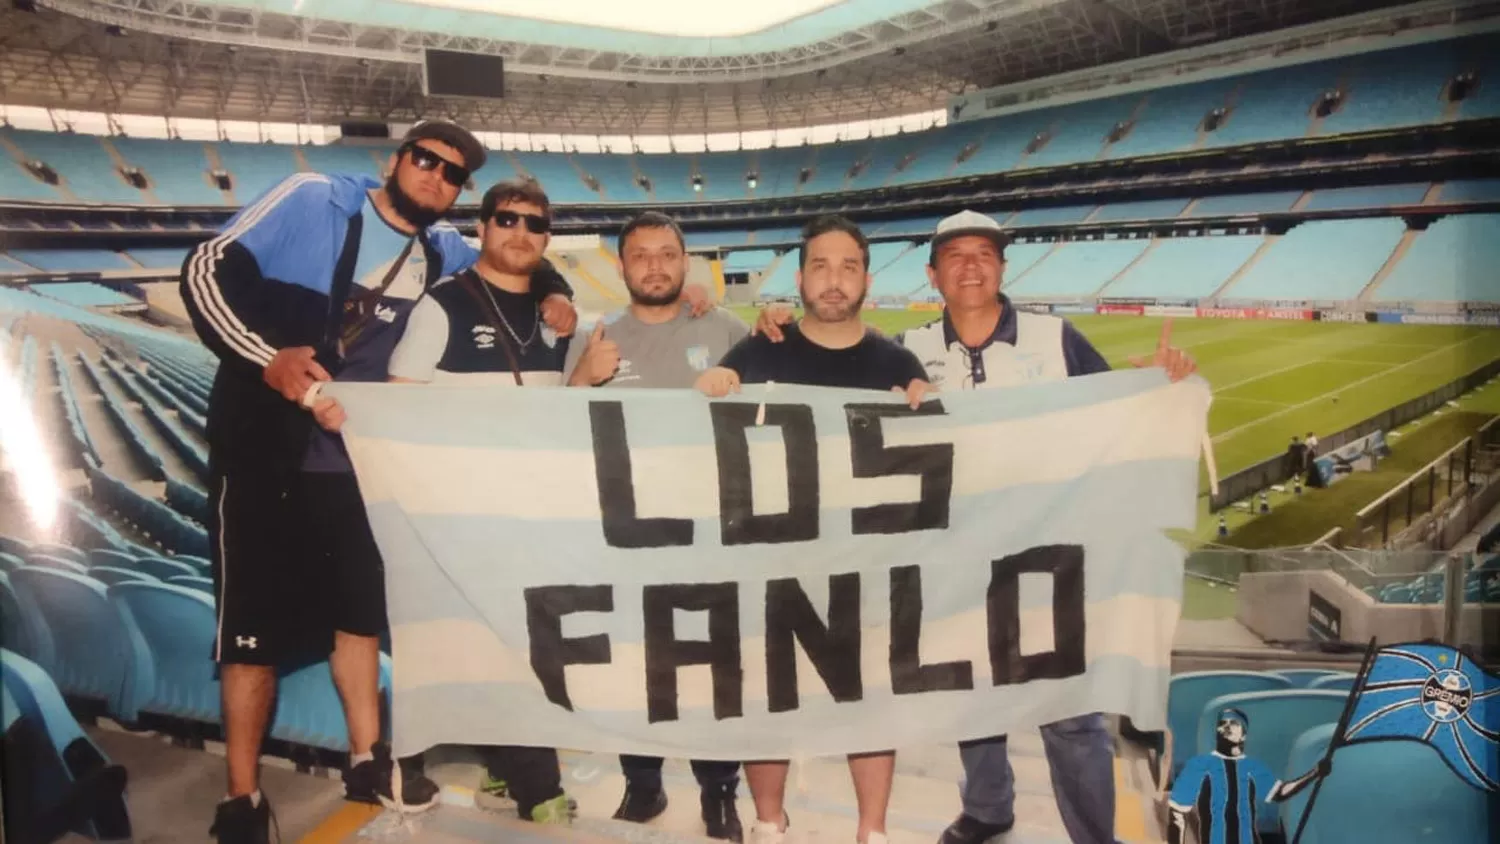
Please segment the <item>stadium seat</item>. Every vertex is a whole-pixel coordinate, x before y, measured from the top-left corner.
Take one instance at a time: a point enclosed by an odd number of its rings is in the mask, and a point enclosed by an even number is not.
[[[123,552],[110,549],[91,549],[87,553],[91,567],[106,566],[111,566],[119,568],[131,569],[135,568],[135,558]]]
[[[0,646],[14,651],[32,660],[41,661],[50,659],[52,649],[50,633],[34,604],[28,600],[23,602],[11,582],[12,572],[0,570]]]
[[[39,756],[44,764],[36,765],[26,780],[30,809],[60,805],[67,799],[75,784],[96,776],[111,763],[83,731],[45,670],[34,662],[8,649],[0,649],[0,684],[4,690],[4,709],[15,713],[15,718],[5,714],[7,731],[19,717],[26,719],[39,730],[51,752]],[[72,831],[89,838],[101,840],[128,840],[132,834],[128,810],[122,790],[97,804],[92,816]],[[9,827],[8,832],[14,834],[18,831]],[[8,818],[8,828],[15,818]]]
[[[31,549],[31,543],[23,540],[5,535],[0,535],[0,552],[9,553],[23,558]]]
[[[107,587],[122,582],[158,582],[158,579],[151,575],[134,569],[109,566],[96,566],[88,570],[89,576],[103,584]]]
[[[278,682],[278,703],[269,735],[275,739],[338,751],[348,751],[347,728],[340,700],[333,682],[329,664],[324,661],[295,670],[281,677]],[[381,653],[379,682],[382,695],[388,695],[391,687],[391,661],[387,655]]]
[[[87,574],[88,566],[83,563],[57,557],[50,554],[32,553],[25,559],[28,566],[49,568],[81,574]]]
[[[1284,677],[1268,673],[1245,671],[1204,671],[1183,673],[1172,676],[1170,681],[1167,722],[1173,736],[1172,770],[1174,774],[1186,760],[1197,753],[1197,731],[1199,718],[1205,706],[1210,700],[1227,694],[1291,689],[1291,683]]]
[[[89,562],[87,554],[83,551],[72,546],[60,544],[40,543],[32,543],[29,554],[42,554],[78,563],[86,566]]]
[[[1269,672],[1283,677],[1287,679],[1292,688],[1310,688],[1315,681],[1340,673],[1335,671],[1320,669],[1281,669]]]
[[[167,559],[159,557],[145,557],[136,561],[136,569],[149,574],[162,581],[166,581],[174,577],[195,577],[200,576],[202,572],[194,565],[174,559]]]
[[[169,577],[166,582],[172,585],[195,589],[211,596],[213,593],[213,582],[211,578],[196,576],[183,576]]]
[[[1305,687],[1314,690],[1341,691],[1351,691],[1357,675],[1349,672],[1334,672],[1313,680]]]
[[[0,552],[0,571],[10,571],[25,565],[24,561],[19,557],[11,553]]]
[[[52,569],[28,566],[10,574],[18,598],[37,607],[50,635],[52,646],[51,658],[40,662],[65,694],[104,701],[112,711],[116,709],[128,666],[124,629],[118,613],[110,604],[104,584],[86,576]]]
[[[179,554],[172,558],[174,561],[189,564],[199,571],[202,576],[208,576],[211,568],[211,562],[206,558],[189,555]]]
[[[1212,699],[1204,705],[1197,724],[1197,754],[1213,753],[1216,745],[1216,730],[1219,713],[1226,708],[1237,708],[1249,718],[1245,754],[1266,764],[1273,771],[1284,771],[1287,767],[1292,745],[1301,734],[1314,727],[1337,722],[1348,698],[1345,692],[1322,690],[1291,689],[1285,690],[1226,694]],[[1275,832],[1278,819],[1273,811],[1261,815],[1259,827],[1263,832]]]
[[[1301,844],[1344,844],[1348,842],[1470,842],[1493,841],[1494,797],[1470,787],[1452,773],[1433,749],[1416,741],[1383,741],[1342,747],[1334,753],[1332,773],[1322,782],[1317,801],[1302,833]],[[1285,778],[1298,776],[1317,765],[1333,736],[1335,725],[1327,724],[1306,730],[1293,742],[1285,769],[1272,769]],[[1290,841],[1312,793],[1310,788],[1281,804],[1281,821]]]
[[[198,591],[168,584],[139,582],[117,584],[109,589],[109,597],[121,616],[131,653],[131,670],[122,693],[120,717],[132,723],[143,713],[161,714],[215,725],[221,721],[220,689],[212,656],[217,622],[212,599]]]

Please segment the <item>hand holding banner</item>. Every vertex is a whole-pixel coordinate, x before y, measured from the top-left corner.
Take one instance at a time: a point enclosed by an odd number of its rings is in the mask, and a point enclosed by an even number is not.
[[[1093,711],[1123,712],[1146,730],[1163,724],[1171,642],[1179,612],[1184,552],[1162,532],[1194,524],[1197,464],[1211,394],[1201,378],[1170,385],[1162,370],[1147,368],[1019,388],[934,396],[912,411],[899,395],[779,386],[759,425],[756,394],[711,401],[689,391],[514,390],[338,383],[327,390],[348,410],[345,437],[385,562],[395,665],[394,738],[398,756],[443,743],[544,745],[678,757],[734,759],[832,754],[983,737]]]

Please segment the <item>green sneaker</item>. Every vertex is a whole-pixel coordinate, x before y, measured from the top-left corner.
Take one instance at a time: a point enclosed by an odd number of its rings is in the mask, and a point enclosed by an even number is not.
[[[497,797],[506,797],[508,793],[508,785],[506,781],[492,776],[486,771],[479,788],[480,792],[489,795]]]
[[[566,794],[563,794],[535,806],[531,812],[531,821],[538,824],[571,826],[576,810],[576,804],[568,798]]]

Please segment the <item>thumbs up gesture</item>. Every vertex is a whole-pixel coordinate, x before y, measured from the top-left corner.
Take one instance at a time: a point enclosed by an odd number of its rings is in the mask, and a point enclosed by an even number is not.
[[[572,386],[596,386],[606,382],[613,378],[617,370],[620,358],[619,349],[616,343],[605,338],[605,328],[603,320],[597,322],[570,380]]]

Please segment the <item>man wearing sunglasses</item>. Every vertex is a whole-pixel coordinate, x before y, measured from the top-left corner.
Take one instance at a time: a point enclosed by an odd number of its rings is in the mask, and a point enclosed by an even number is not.
[[[210,831],[221,842],[267,842],[270,806],[258,789],[258,752],[275,701],[276,668],[328,657],[350,735],[350,765],[343,775],[347,799],[414,811],[435,805],[438,788],[410,762],[397,763],[380,740],[379,637],[387,629],[383,569],[342,441],[318,429],[338,430],[344,412],[330,399],[312,401],[317,383],[329,380],[384,380],[392,351],[414,303],[433,281],[471,266],[477,255],[453,227],[439,221],[487,155],[473,135],[455,124],[432,120],[414,125],[390,160],[389,179],[299,172],[241,209],[218,235],[189,252],[180,275],[183,298],[200,338],[221,359],[208,413],[211,478],[210,534],[218,627],[213,658],[220,664],[229,786]],[[553,273],[533,288],[545,316],[560,335],[570,334],[576,320],[566,283]]]

